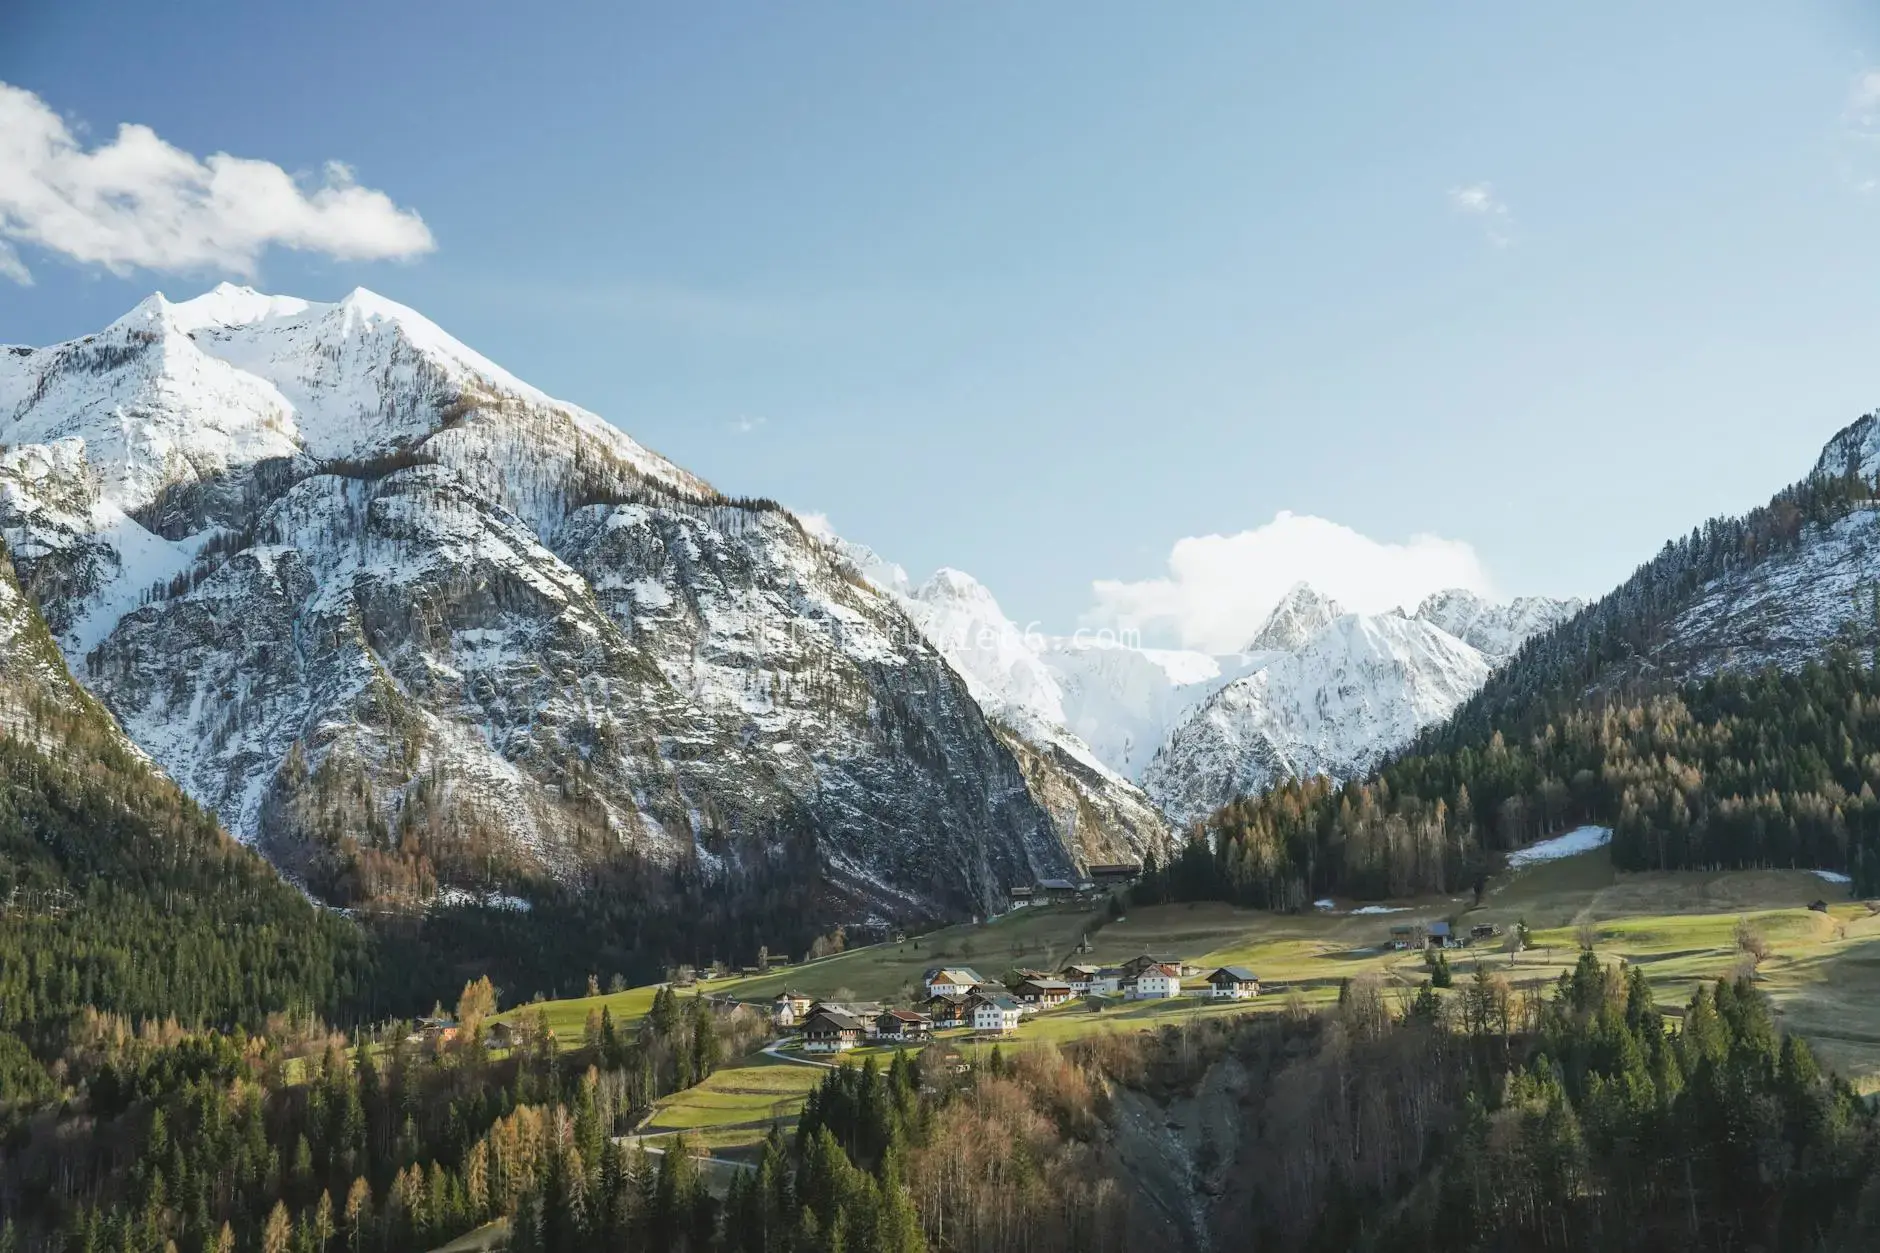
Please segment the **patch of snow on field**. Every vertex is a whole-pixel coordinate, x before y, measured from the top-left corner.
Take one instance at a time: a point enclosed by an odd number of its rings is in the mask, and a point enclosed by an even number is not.
[[[1518,868],[1580,854],[1608,845],[1611,839],[1610,827],[1585,826],[1555,837],[1537,842],[1510,854],[1508,860],[1510,868]]]
[[[1822,869],[1816,869],[1811,872],[1825,881],[1840,884],[1851,884],[1851,877],[1847,874],[1835,871]]]
[[[1397,907],[1377,905],[1368,905],[1351,910],[1352,915],[1368,915],[1387,914],[1408,911],[1409,907]]]
[[[1314,908],[1323,911],[1334,911],[1336,907],[1335,901],[1329,899],[1321,899],[1314,902]]]

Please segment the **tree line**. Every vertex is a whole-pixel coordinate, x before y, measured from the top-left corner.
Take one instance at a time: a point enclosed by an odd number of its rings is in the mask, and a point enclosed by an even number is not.
[[[1845,871],[1860,894],[1880,893],[1880,673],[1852,649],[1794,671],[1726,672],[1670,692],[1553,709],[1522,738],[1493,731],[1484,740],[1447,747],[1428,744],[1387,763],[1371,777],[1338,785],[1322,778],[1292,781],[1224,807],[1199,826],[1169,865],[1151,865],[1136,890],[1137,900],[1220,899],[1263,908],[1298,909],[1327,894],[1373,897],[1456,891],[1477,883],[1506,851],[1583,823],[1611,826],[1613,862],[1623,870],[1797,867]]]

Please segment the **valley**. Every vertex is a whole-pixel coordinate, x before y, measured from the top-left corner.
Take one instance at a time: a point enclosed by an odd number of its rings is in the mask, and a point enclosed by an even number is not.
[[[1112,1035],[1192,1027],[1201,1021],[1250,1014],[1294,1015],[1335,1009],[1341,986],[1369,974],[1389,998],[1404,1003],[1431,978],[1422,954],[1389,949],[1391,927],[1453,920],[1459,930],[1493,925],[1496,939],[1447,952],[1456,983],[1442,998],[1458,998],[1478,967],[1506,981],[1515,996],[1550,996],[1559,977],[1572,972],[1588,939],[1600,963],[1641,971],[1660,1006],[1682,1006],[1700,987],[1750,968],[1783,1028],[1807,1038],[1820,1058],[1866,1091],[1880,1091],[1880,1024],[1870,1008],[1880,1001],[1880,913],[1847,897],[1847,888],[1810,871],[1619,873],[1604,848],[1520,868],[1491,883],[1479,908],[1467,897],[1414,898],[1368,907],[1341,901],[1335,910],[1283,916],[1211,902],[1135,906],[1119,921],[1104,910],[1059,905],[1021,910],[985,924],[949,928],[794,965],[763,976],[705,979],[683,994],[744,1003],[763,1011],[785,990],[831,1001],[919,1005],[924,971],[957,963],[991,973],[1017,967],[1056,968],[1072,960],[1111,967],[1144,953],[1177,958],[1203,970],[1232,963],[1261,977],[1260,997],[1237,1003],[1194,998],[1111,1002],[1096,1013],[1082,998],[1030,1017],[999,1048],[1063,1047]],[[660,1101],[643,1124],[654,1143],[676,1136],[732,1158],[758,1151],[773,1125],[793,1126],[803,1098],[822,1079],[817,1066],[887,1059],[896,1046],[883,1045],[795,1066],[762,1051],[728,1061],[707,1082]],[[629,1030],[651,1006],[652,988],[517,1008],[503,1015],[508,1022],[543,1012],[566,1048],[580,1047],[587,1016],[605,1006],[621,1030]],[[989,1045],[966,1028],[934,1036],[983,1060]],[[1511,953],[1505,938],[1522,921],[1531,931],[1527,948]],[[1747,926],[1767,949],[1753,964],[1739,936]]]

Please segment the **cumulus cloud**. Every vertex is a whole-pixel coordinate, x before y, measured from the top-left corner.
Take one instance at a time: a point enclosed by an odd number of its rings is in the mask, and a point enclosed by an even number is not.
[[[1871,131],[1880,125],[1880,69],[1867,69],[1858,74],[1849,89],[1844,111],[1845,116],[1850,125],[1862,130]]]
[[[1451,188],[1448,193],[1450,204],[1456,212],[1479,221],[1490,243],[1498,247],[1506,246],[1511,241],[1512,213],[1508,205],[1496,196],[1490,183],[1479,182]]]
[[[137,268],[166,271],[217,271],[252,277],[261,253],[273,245],[347,260],[409,258],[434,249],[432,234],[416,211],[399,207],[383,192],[357,185],[348,166],[330,162],[318,178],[297,179],[274,163],[217,153],[201,159],[168,143],[147,126],[124,123],[110,142],[87,149],[69,125],[34,93],[0,81],[0,275],[22,284],[32,280],[15,247],[25,243],[121,274]]]
[[[1175,639],[1183,646],[1218,653],[1236,651],[1252,637],[1291,586],[1303,581],[1353,611],[1376,613],[1400,606],[1408,610],[1434,591],[1461,587],[1489,597],[1496,594],[1490,577],[1469,543],[1420,534],[1401,544],[1379,542],[1327,519],[1281,511],[1269,524],[1235,534],[1189,537],[1178,540],[1170,551],[1166,577],[1134,582],[1102,580],[1092,585],[1097,603],[1085,617],[1086,626],[1140,631],[1145,638]]]

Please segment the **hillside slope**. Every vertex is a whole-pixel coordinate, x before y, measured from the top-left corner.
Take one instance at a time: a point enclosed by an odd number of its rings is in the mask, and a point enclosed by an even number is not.
[[[1829,441],[1811,471],[1763,505],[1739,516],[1714,518],[1669,543],[1618,587],[1553,630],[1534,636],[1435,737],[1452,746],[1484,737],[1497,726],[1512,734],[1553,704],[1711,675],[1772,665],[1791,671],[1838,642],[1870,645],[1880,627],[1880,501],[1880,415],[1869,414],[1844,428]]]
[[[372,946],[356,925],[312,906],[251,852],[237,844],[130,746],[107,713],[70,678],[0,544],[0,1027],[34,1040],[56,1039],[71,1017],[87,1007],[137,1018],[177,1018],[187,1023],[258,1025],[270,1012],[311,1011],[336,1019],[410,1007],[403,977],[379,983]]]

